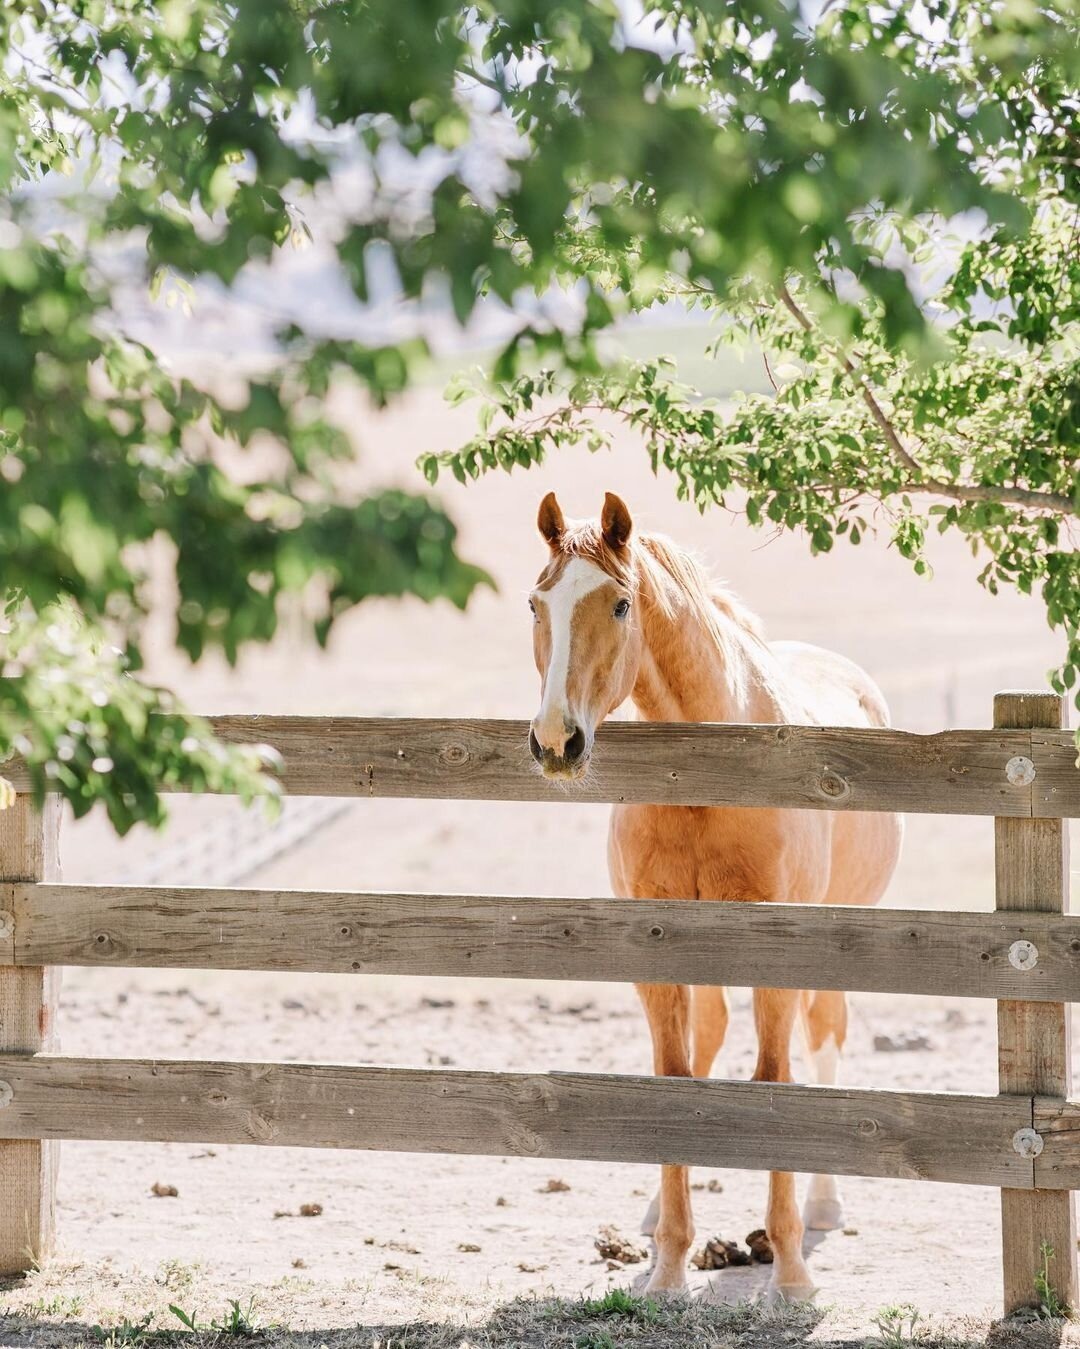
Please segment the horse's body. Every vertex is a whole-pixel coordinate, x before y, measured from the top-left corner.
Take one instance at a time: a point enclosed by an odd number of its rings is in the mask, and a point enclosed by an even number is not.
[[[803,643],[766,643],[755,620],[728,593],[712,588],[689,557],[661,537],[634,537],[627,507],[609,493],[600,524],[566,524],[552,495],[542,503],[539,524],[553,554],[532,595],[537,663],[543,679],[543,701],[529,737],[533,753],[549,776],[574,778],[586,771],[597,724],[629,697],[642,720],[854,725],[885,725],[888,709],[869,676],[843,657]],[[898,857],[902,822],[894,815],[843,812],[633,805],[613,809],[609,839],[609,866],[614,892],[625,897],[872,905],[882,896]],[[801,1014],[817,1082],[833,1083],[846,1031],[846,1002],[843,993],[755,989],[754,1012],[759,1048],[754,1080],[791,1081],[790,1042],[795,1021]],[[639,985],[653,1040],[654,1069],[658,1075],[707,1076],[725,1036],[728,1014],[723,988]],[[675,1290],[686,1285],[685,1261],[693,1236],[687,1168],[667,1165],[644,1229],[655,1235],[657,1255],[648,1290]],[[801,1252],[803,1232],[790,1173],[771,1173],[766,1228],[774,1250],[773,1291],[784,1297],[807,1296],[813,1289]],[[813,1177],[804,1216],[812,1228],[832,1228],[843,1221],[834,1178]]]

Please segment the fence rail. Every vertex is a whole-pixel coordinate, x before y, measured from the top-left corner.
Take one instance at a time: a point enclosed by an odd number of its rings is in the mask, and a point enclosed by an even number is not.
[[[229,969],[627,982],[667,982],[965,996],[1045,1002],[1064,1002],[1080,992],[1080,918],[1044,913],[978,913],[670,900],[576,899],[315,891],[28,884],[0,886],[0,934],[0,964]]]
[[[1032,1125],[1030,1098],[863,1090],[759,1083],[572,1073],[522,1074],[460,1070],[383,1068],[316,1064],[0,1056],[0,1075],[13,1094],[3,1124],[10,1136],[259,1144],[646,1162],[836,1173],[1031,1188],[1035,1185],[1033,1162],[1014,1147],[1015,1133]]]
[[[1076,748],[1069,732],[1041,729],[953,730],[927,736],[885,728],[617,722],[601,726],[589,780],[562,792],[538,774],[527,750],[527,723],[522,721],[278,716],[221,716],[208,718],[218,735],[235,744],[271,743],[284,757],[283,785],[291,795],[728,806],[881,811],[1051,818],[1080,815],[1080,773],[1075,772]],[[3,770],[19,791],[29,787],[26,771],[16,762]]]
[[[533,772],[522,722],[283,717],[214,717],[215,730],[232,742],[270,742],[284,755],[284,786],[292,794],[939,812],[995,816],[997,912],[877,911],[830,906],[58,884],[55,875],[55,801],[39,816],[25,795],[0,816],[0,1273],[27,1268],[51,1243],[55,1146],[60,1138],[232,1142],[660,1162],[930,1179],[1000,1187],[1006,1309],[1033,1301],[1044,1242],[1056,1250],[1051,1287],[1064,1302],[1077,1301],[1073,1189],[1080,1187],[1080,1103],[1070,1102],[1067,1004],[1080,994],[1080,918],[1067,917],[1067,817],[1080,815],[1080,778],[1061,700],[1045,694],[1005,694],[995,701],[995,730],[916,735],[884,729],[619,723],[602,729],[589,782],[567,793]],[[297,1064],[74,1058],[55,1054],[56,967],[66,964],[730,984],[989,997],[998,1000],[1000,1094],[979,1096],[576,1074],[532,1074]],[[3,770],[24,793],[28,776],[17,763]]]

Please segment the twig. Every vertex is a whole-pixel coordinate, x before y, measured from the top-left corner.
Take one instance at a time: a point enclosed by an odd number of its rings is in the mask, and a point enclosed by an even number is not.
[[[1074,517],[1080,516],[1080,509],[1070,497],[1011,485],[952,482],[927,477],[913,460],[915,476],[890,489],[888,495],[900,494],[939,496],[962,502],[988,502],[1005,505],[1012,505]],[[614,403],[564,403],[551,410],[527,419],[511,418],[506,430],[514,429],[538,436],[555,426],[568,430],[576,429],[583,414],[607,414],[632,427],[649,426],[648,419]],[[861,486],[836,479],[824,478],[818,485],[823,489],[848,490],[856,495],[881,500],[880,489],[870,485]],[[677,438],[662,428],[653,426],[653,434],[664,433],[667,439]],[[454,456],[448,453],[443,460],[448,461]]]
[[[835,358],[856,384],[863,400],[898,461],[912,476],[912,480],[900,486],[898,490],[910,493],[928,493],[968,502],[981,501],[1016,505],[1075,516],[1080,513],[1076,503],[1068,496],[1008,485],[963,484],[928,478],[922,467],[905,446],[865,380],[845,353],[838,351]],[[813,323],[792,297],[786,285],[781,285],[778,291],[781,300],[803,330],[809,333],[814,332]]]
[[[899,462],[918,478],[923,476],[922,468],[906,448],[869,387],[850,359],[842,351],[837,353],[837,358],[844,369],[853,379],[858,387],[864,402]],[[781,285],[778,292],[782,301],[802,328],[808,333],[814,331],[814,325],[793,299],[786,285]]]

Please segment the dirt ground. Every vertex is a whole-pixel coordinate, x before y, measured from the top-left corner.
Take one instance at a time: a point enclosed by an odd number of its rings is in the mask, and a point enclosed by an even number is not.
[[[785,1322],[707,1309],[757,1296],[768,1273],[759,1266],[692,1275],[697,1320],[652,1322],[637,1313],[609,1322],[514,1299],[578,1299],[641,1285],[645,1264],[608,1269],[593,1246],[602,1223],[634,1236],[656,1178],[651,1168],[630,1165],[244,1148],[76,1143],[62,1145],[57,1258],[41,1272],[0,1292],[0,1344],[77,1344],[95,1323],[113,1327],[113,1343],[139,1343],[139,1318],[153,1311],[152,1328],[178,1325],[171,1302],[206,1322],[254,1296],[258,1317],[306,1332],[289,1345],[579,1344],[580,1349],[614,1349],[614,1344],[823,1344],[881,1334],[882,1308],[911,1302],[927,1327],[967,1344],[1019,1344],[1028,1331],[989,1329],[1000,1295],[998,1194],[978,1188],[854,1179],[844,1182],[849,1229],[814,1241],[809,1264],[819,1285],[818,1312]],[[287,631],[269,652],[247,654],[233,673],[212,661],[193,673],[162,648],[152,666],[202,711],[531,716],[538,697],[524,594],[543,560],[532,522],[541,493],[555,486],[569,514],[595,513],[606,487],[622,492],[642,523],[690,545],[763,616],[770,633],[828,644],[866,665],[886,690],[899,726],[989,725],[994,689],[1038,685],[1058,651],[1035,601],[985,595],[973,581],[978,566],[962,549],[935,541],[931,584],[879,541],[812,560],[802,539],[763,536],[719,511],[702,518],[649,473],[643,450],[626,439],[613,455],[568,454],[548,470],[446,488],[444,497],[462,527],[462,552],[491,569],[499,584],[461,615],[448,606],[370,602],[342,623],[322,656]],[[632,990],[621,986],[73,970],[66,973],[60,1022],[63,1048],[71,1053],[315,1060],[514,1069],[649,1070],[647,1032]],[[73,881],[143,880],[582,896],[607,894],[603,807],[362,801],[284,813],[286,828],[243,819],[231,802],[181,801],[165,836],[138,833],[119,845],[95,819],[65,829],[64,876]],[[856,996],[844,1082],[867,1086],[992,1092],[996,1077],[992,1005],[950,1000]],[[910,820],[904,858],[885,903],[911,907],[992,908],[993,830],[990,821],[926,817]],[[470,427],[469,411],[446,412],[436,392],[421,392],[378,419],[358,405],[342,406],[362,453],[357,481],[408,480],[415,453],[454,444]],[[694,1173],[698,1234],[741,1240],[762,1223],[765,1177],[719,1169]],[[732,1032],[716,1071],[747,1077],[753,1053],[747,994],[736,991]],[[921,1049],[875,1051],[874,1036],[917,1036]]]

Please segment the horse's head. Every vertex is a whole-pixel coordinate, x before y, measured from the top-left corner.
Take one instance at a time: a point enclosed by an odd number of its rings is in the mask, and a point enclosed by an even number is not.
[[[587,770],[597,725],[632,693],[643,649],[641,631],[635,617],[635,566],[630,541],[633,525],[626,505],[615,494],[607,493],[599,521],[566,522],[553,492],[541,502],[537,525],[552,553],[528,599],[534,620],[534,653],[542,684],[542,702],[530,728],[529,748],[547,776],[568,779],[580,778]]]

